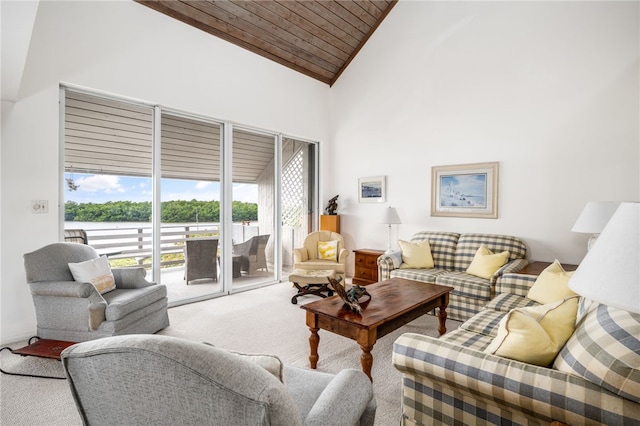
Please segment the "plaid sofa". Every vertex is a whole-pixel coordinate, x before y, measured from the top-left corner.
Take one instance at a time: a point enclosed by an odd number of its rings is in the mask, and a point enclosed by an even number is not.
[[[378,258],[379,281],[396,277],[449,286],[455,288],[450,294],[450,300],[447,310],[448,318],[460,321],[465,321],[480,311],[495,295],[495,284],[498,277],[505,273],[521,271],[528,263],[526,259],[526,245],[516,237],[505,235],[479,234],[462,234],[447,232],[434,232],[424,231],[416,234],[412,237],[411,242],[416,243],[427,239],[431,248],[431,252],[434,262],[434,268],[428,269],[398,269],[400,254],[384,254]],[[465,272],[471,263],[479,247],[483,244],[494,253],[509,251],[509,261],[488,280],[469,274]]]
[[[437,339],[413,333],[405,333],[394,342],[393,364],[403,374],[402,425],[482,425],[487,424],[510,425],[547,425],[554,421],[572,425],[640,425],[640,315],[609,307],[581,298],[575,331],[550,367],[540,367],[483,352],[495,336],[500,319],[513,308],[538,305],[525,296],[537,277],[519,274],[504,274],[497,280],[496,289],[498,296],[482,311],[453,331]]]

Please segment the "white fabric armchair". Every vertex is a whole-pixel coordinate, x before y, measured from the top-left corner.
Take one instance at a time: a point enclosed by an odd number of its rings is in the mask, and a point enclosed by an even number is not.
[[[24,265],[27,279],[34,303],[37,323],[37,334],[39,338],[76,342],[123,334],[154,333],[168,326],[169,322],[167,311],[167,291],[165,286],[146,281],[146,270],[141,267],[111,269],[115,282],[115,289],[101,294],[91,282],[76,282],[68,263],[77,263],[99,258],[97,252],[91,246],[75,243],[54,243],[24,255]]]
[[[62,352],[62,361],[75,402],[84,424],[137,425],[218,425],[222,426],[283,425],[373,425],[376,407],[370,380],[360,370],[346,369],[335,375],[282,365],[277,357],[265,355],[242,355],[204,344],[168,336],[154,335],[112,337],[73,345]]]
[[[330,231],[319,231],[308,234],[303,243],[303,247],[294,249],[293,253],[294,257],[294,269],[319,270],[334,270],[337,276],[340,276],[344,283],[346,268],[346,262],[349,252],[344,246],[343,237],[338,233]],[[318,248],[318,242],[328,242],[330,241],[337,241],[336,260],[319,259]]]

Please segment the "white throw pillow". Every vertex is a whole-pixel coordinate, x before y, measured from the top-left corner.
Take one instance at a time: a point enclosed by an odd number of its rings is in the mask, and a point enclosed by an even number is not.
[[[112,274],[110,265],[106,256],[101,256],[101,257],[78,263],[70,263],[68,264],[75,281],[80,282],[91,282],[101,294],[114,290],[116,288],[114,276]]]

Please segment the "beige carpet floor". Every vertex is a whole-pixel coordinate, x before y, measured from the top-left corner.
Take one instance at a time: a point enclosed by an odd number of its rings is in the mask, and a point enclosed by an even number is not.
[[[309,331],[305,324],[305,312],[299,305],[318,299],[313,296],[301,297],[297,306],[290,303],[291,296],[295,293],[289,282],[202,302],[176,307],[169,310],[171,326],[159,333],[196,341],[208,342],[216,346],[245,352],[273,354],[279,356],[284,363],[308,368],[308,343]],[[80,425],[81,421],[76,411],[68,386],[64,380],[57,380],[10,376],[2,374],[0,378],[0,425]],[[391,363],[392,342],[405,331],[437,336],[437,318],[425,315],[377,341],[372,352],[374,358],[372,371],[374,392],[378,405],[375,424],[385,426],[398,425],[400,421],[401,385],[401,376]],[[360,349],[354,341],[320,330],[320,337],[318,370],[335,373],[344,368],[360,368]],[[0,354],[1,365],[4,370],[63,376],[62,367],[58,361],[12,355],[6,350]],[[459,322],[447,321],[447,330],[458,328]],[[12,347],[19,347],[26,342],[16,342]]]

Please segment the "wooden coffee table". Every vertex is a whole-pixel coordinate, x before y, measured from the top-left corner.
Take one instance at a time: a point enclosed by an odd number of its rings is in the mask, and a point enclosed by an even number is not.
[[[306,310],[306,323],[312,333],[309,339],[310,347],[310,368],[315,369],[319,360],[318,349],[320,338],[317,331],[323,329],[354,340],[358,343],[362,351],[361,360],[362,370],[372,380],[371,371],[373,360],[371,352],[377,339],[382,337],[434,309],[439,308],[438,314],[439,322],[438,332],[442,336],[446,331],[446,309],[449,299],[449,294],[453,287],[430,284],[399,278],[394,278],[366,286],[372,300],[361,303],[363,310],[359,313],[351,311],[338,296],[331,297],[306,304],[300,307]]]

